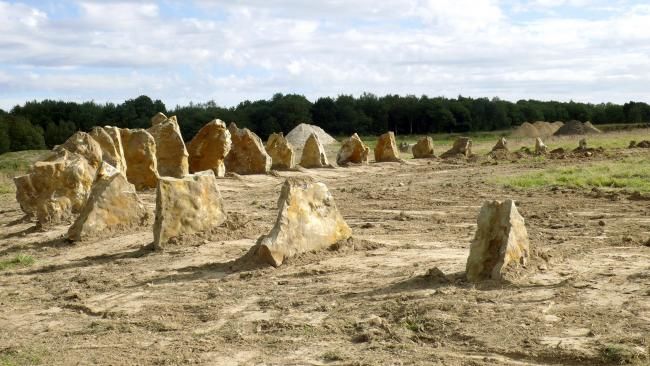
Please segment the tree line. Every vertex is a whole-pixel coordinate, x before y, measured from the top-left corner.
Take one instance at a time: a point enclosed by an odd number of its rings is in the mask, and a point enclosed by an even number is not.
[[[240,127],[247,127],[264,139],[272,132],[288,132],[300,123],[306,122],[318,125],[333,135],[349,135],[355,132],[361,135],[378,135],[390,130],[398,134],[458,133],[473,131],[486,131],[503,130],[518,126],[524,122],[581,120],[599,124],[650,122],[650,104],[639,102],[595,104],[572,102],[521,100],[513,102],[492,98],[472,98],[460,96],[456,98],[388,95],[380,97],[366,93],[360,96],[342,95],[335,98],[321,97],[313,103],[303,96],[295,94],[275,94],[270,100],[244,101],[233,107],[221,107],[213,101],[167,109],[162,101],[143,96],[128,100],[120,104],[87,102],[82,103],[48,100],[28,102],[7,112],[0,110],[0,152],[49,148],[62,143],[76,131],[88,131],[95,126],[113,125],[123,128],[149,128],[151,116],[158,112],[177,115],[184,139],[188,142],[204,124],[216,118],[229,122],[234,121]]]

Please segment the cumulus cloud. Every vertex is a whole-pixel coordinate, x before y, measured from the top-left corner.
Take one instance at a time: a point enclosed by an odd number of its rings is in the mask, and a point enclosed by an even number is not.
[[[276,92],[305,94],[312,99],[319,96],[361,92],[442,95],[498,96],[506,99],[535,98],[600,102],[650,99],[647,86],[650,70],[650,7],[622,0],[616,1],[616,12],[586,16],[582,15],[605,3],[598,0],[534,0],[530,1],[466,0],[372,0],[306,2],[297,0],[199,0],[195,2],[85,1],[67,3],[74,11],[54,16],[45,7],[0,1],[0,107],[7,108],[20,99],[56,98],[118,102],[144,93],[173,105],[214,99],[218,104],[231,105],[245,99],[267,98]],[[553,13],[540,13],[538,9],[552,9]]]

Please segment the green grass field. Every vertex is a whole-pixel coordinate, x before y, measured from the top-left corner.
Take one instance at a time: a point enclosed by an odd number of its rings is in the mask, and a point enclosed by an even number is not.
[[[11,194],[15,193],[15,187],[13,183],[13,177],[23,174],[28,170],[30,165],[48,152],[45,150],[25,150],[27,151],[11,152],[0,155],[0,194]]]
[[[557,168],[552,168],[541,171],[495,179],[495,183],[518,188],[533,188],[559,186],[590,189],[595,187],[603,189],[637,191],[644,193],[650,192],[650,158],[644,157],[629,157],[621,160],[611,161],[604,161],[582,166],[569,166]]]

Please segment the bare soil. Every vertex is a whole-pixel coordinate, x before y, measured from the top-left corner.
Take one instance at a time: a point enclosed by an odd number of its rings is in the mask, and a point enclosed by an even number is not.
[[[202,236],[182,238],[167,252],[153,252],[149,246],[153,239],[151,227],[118,237],[71,245],[63,239],[66,225],[39,232],[34,223],[25,220],[13,196],[3,195],[0,202],[0,259],[21,253],[34,256],[36,264],[25,268],[16,267],[0,272],[0,364],[209,365],[567,365],[647,364],[650,339],[650,213],[649,201],[629,199],[627,195],[564,189],[515,190],[490,183],[491,177],[540,169],[548,166],[613,158],[599,153],[588,160],[569,156],[564,160],[472,161],[410,160],[405,163],[383,163],[345,168],[279,172],[265,176],[235,176],[218,181],[231,218],[227,225]],[[355,236],[329,250],[294,257],[279,268],[253,266],[240,260],[259,236],[269,231],[276,217],[276,202],[284,177],[308,174],[327,184]],[[535,256],[527,267],[511,275],[508,283],[467,284],[463,273],[480,206],[485,200],[515,199],[526,222]],[[154,191],[142,194],[151,211],[154,207]],[[621,150],[614,154],[650,154],[647,149]]]

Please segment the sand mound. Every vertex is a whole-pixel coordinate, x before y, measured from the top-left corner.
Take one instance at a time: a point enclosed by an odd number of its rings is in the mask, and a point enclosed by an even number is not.
[[[517,128],[512,134],[512,136],[519,137],[531,137],[529,138],[539,137],[540,132],[537,129],[533,124],[526,122],[525,122]]]
[[[583,124],[582,122],[575,120],[571,120],[555,132],[554,135],[558,136],[563,135],[583,135],[588,134],[601,133],[601,131],[596,128],[589,122]]]
[[[317,135],[322,145],[327,145],[339,142],[324,131],[324,130],[317,126],[303,123],[301,123],[292,130],[286,135],[286,140],[293,146],[297,148],[302,148],[304,145],[308,137],[313,133]]]

